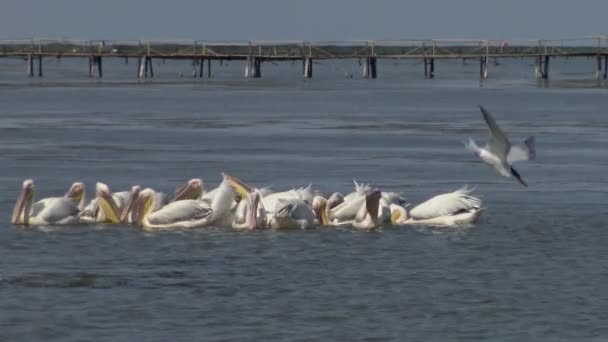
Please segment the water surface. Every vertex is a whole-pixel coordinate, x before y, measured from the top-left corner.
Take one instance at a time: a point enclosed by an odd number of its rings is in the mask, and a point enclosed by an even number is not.
[[[86,79],[86,61],[48,59],[44,79],[26,79],[22,61],[0,61],[0,223],[0,324],[1,340],[94,341],[241,340],[379,340],[484,340],[513,341],[600,340],[608,338],[608,276],[606,219],[608,98],[603,84],[592,80],[592,60],[554,62],[550,84],[537,84],[530,61],[505,61],[490,70],[490,78],[480,86],[477,63],[438,63],[436,80],[424,80],[420,62],[379,63],[379,80],[362,80],[356,61],[315,64],[313,80],[301,80],[299,64],[264,65],[261,80],[244,80],[242,64],[213,65],[214,79],[196,82],[188,77],[192,67],[185,63],[155,61],[156,80],[136,81],[134,63],[104,61],[105,80]],[[23,178],[35,179],[38,198],[63,194],[74,180],[85,181],[90,196],[97,180],[118,191],[137,184],[169,192],[189,178],[202,177],[209,189],[219,184],[221,171],[231,173],[257,186],[271,186],[278,190],[311,184],[321,193],[352,191],[352,179],[373,184],[385,190],[402,192],[413,203],[470,184],[488,207],[480,223],[474,228],[439,229],[428,227],[382,230],[371,234],[347,229],[238,232],[223,228],[145,234],[134,227],[93,225],[26,229],[10,226],[10,213]],[[517,166],[530,187],[526,190],[511,180],[498,177],[463,149],[462,142],[471,136],[483,141],[487,134],[477,104],[483,104],[516,142],[534,134],[538,142],[538,161]],[[353,72],[355,79],[344,79],[345,72]]]

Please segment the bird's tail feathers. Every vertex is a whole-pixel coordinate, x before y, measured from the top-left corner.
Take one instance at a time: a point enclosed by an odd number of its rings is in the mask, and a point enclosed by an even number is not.
[[[528,160],[535,160],[536,156],[536,150],[535,137],[531,136],[526,139],[525,139],[523,144],[527,147],[528,156]]]
[[[480,147],[476,144],[475,140],[470,137],[469,136],[469,140],[464,142],[463,143],[466,149],[471,152],[476,152],[479,148]]]

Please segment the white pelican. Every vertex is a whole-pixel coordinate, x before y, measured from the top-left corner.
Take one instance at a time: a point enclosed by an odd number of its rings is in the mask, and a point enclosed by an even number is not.
[[[484,210],[480,199],[471,195],[472,190],[465,187],[456,191],[435,196],[413,208],[408,212],[406,208],[397,204],[390,204],[392,224],[399,225],[406,225],[413,224],[428,225],[447,226],[467,224],[475,224]]]
[[[265,210],[260,201],[262,195],[257,189],[253,189],[245,198],[239,201],[232,225],[233,228],[238,229],[249,229],[266,228],[266,215]]]
[[[199,178],[193,178],[177,189],[172,200],[164,193],[155,191],[149,188],[150,191],[154,191],[154,206],[152,209],[153,213],[171,202],[173,202],[187,199],[198,200],[200,199],[203,191],[203,181]],[[141,190],[140,186],[136,185],[132,187],[132,188],[128,199],[123,207],[120,217],[120,222],[132,223],[136,223],[134,210]]]
[[[82,222],[100,222],[117,223],[122,222],[121,217],[130,199],[140,190],[139,186],[135,186],[129,191],[124,191],[112,193],[106,184],[99,182],[96,185],[96,197],[85,207],[80,216]]]
[[[336,198],[335,199],[328,213],[328,218],[331,223],[340,225],[353,221],[359,211],[363,203],[365,203],[370,192],[373,190],[370,185],[364,184],[360,184],[353,180],[355,187],[355,191],[343,197],[338,193],[331,196]],[[391,203],[396,204],[402,204],[405,200],[399,193],[389,192],[381,192],[381,197],[378,203],[379,207],[377,212],[380,217],[380,222],[387,223],[390,221],[390,211],[389,206]]]
[[[234,190],[225,178],[220,186],[217,194],[210,205],[207,201],[195,199],[185,199],[172,202],[154,212],[153,211],[156,199],[155,192],[149,188],[141,191],[134,209],[135,213],[134,221],[145,229],[163,229],[204,227],[216,224],[221,225],[228,221],[232,222],[230,209],[235,196]]]
[[[276,205],[271,216],[268,224],[270,228],[277,229],[293,229],[297,228],[304,229],[313,228],[315,221],[315,216],[310,206],[303,200],[299,198],[278,198],[276,201]]]
[[[34,183],[30,178],[23,182],[22,189],[14,208],[11,219],[12,224],[31,225],[43,225],[72,224],[79,223],[80,206],[84,198],[84,184],[80,182],[73,183],[68,192],[62,197],[52,197],[43,199],[34,203],[35,191]]]
[[[484,162],[494,168],[497,173],[505,177],[515,177],[518,182],[527,188],[527,185],[520,175],[510,164],[519,161],[534,160],[536,156],[535,144],[535,140],[533,136],[529,137],[521,144],[515,145],[511,145],[505,133],[500,129],[491,115],[481,105],[480,107],[483,117],[490,131],[490,138],[485,147],[479,147],[472,138],[469,138],[469,142],[465,144],[466,148],[472,152]]]
[[[361,229],[374,229],[379,227],[382,223],[379,217],[379,212],[380,200],[382,197],[381,191],[377,189],[372,189],[367,191],[365,195],[365,201],[361,205],[352,223],[353,227]]]
[[[203,183],[202,179],[198,178],[194,178],[189,180],[185,185],[177,189],[174,196],[173,201],[188,199],[196,200],[200,199],[203,193]]]

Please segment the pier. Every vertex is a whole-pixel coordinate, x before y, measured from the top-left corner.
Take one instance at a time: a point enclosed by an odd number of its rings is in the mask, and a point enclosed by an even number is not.
[[[373,80],[380,76],[383,60],[419,60],[423,66],[420,75],[431,80],[441,74],[441,61],[448,60],[479,61],[479,79],[487,79],[491,73],[488,67],[489,61],[513,58],[534,60],[534,74],[538,79],[547,80],[550,75],[550,60],[557,58],[590,58],[595,68],[595,79],[606,79],[608,75],[608,36],[544,40],[484,40],[462,39],[400,40],[329,41],[319,42],[297,41],[235,41],[229,42],[196,40],[182,41],[55,40],[51,39],[15,40],[0,40],[0,58],[19,58],[25,61],[26,77],[44,77],[43,60],[50,58],[80,58],[88,61],[88,70],[83,67],[83,76],[102,79],[104,72],[103,61],[111,58],[137,61],[133,74],[135,78],[154,78],[153,60],[188,60],[192,62],[192,76],[196,78],[211,78],[211,61],[243,61],[244,78],[262,78],[264,63],[275,63],[287,61],[302,61],[302,78],[309,79],[313,77],[313,67],[315,62],[331,60],[352,60],[361,65],[362,78]]]

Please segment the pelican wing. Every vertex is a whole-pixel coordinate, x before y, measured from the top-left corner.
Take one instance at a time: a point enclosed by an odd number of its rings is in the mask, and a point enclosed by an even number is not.
[[[196,200],[183,200],[179,201],[173,202],[158,210],[149,215],[148,220],[151,224],[159,225],[162,224],[168,224],[185,221],[198,220],[205,218],[212,214],[213,210],[204,202]]]
[[[438,195],[422,203],[411,210],[410,215],[412,218],[417,220],[435,218],[435,217],[452,215],[463,211],[467,211],[473,209],[481,208],[481,200],[469,194],[473,191],[471,189],[463,188],[453,192]]]
[[[53,197],[43,199],[35,203],[32,207],[32,212],[31,217],[35,218],[35,222],[56,223],[61,222],[67,218],[78,215],[79,211],[77,204],[71,199],[64,197]]]
[[[529,136],[522,144],[512,145],[507,156],[507,159],[509,163],[520,161],[534,160],[536,156],[535,139],[533,136]]]
[[[280,200],[296,199],[300,198],[296,190],[289,190],[291,191],[279,192],[270,194],[261,198],[261,202],[263,206],[266,210],[270,211],[274,210],[277,206]]]
[[[330,219],[336,219],[339,221],[353,220],[361,206],[366,201],[365,195],[361,194],[356,197],[351,197],[350,201],[346,201],[346,196],[344,202],[330,210]]]
[[[510,147],[509,141],[505,133],[500,129],[495,121],[489,112],[484,109],[486,108],[479,106],[481,110],[484,119],[490,131],[490,138],[488,142],[487,148],[491,153],[504,160],[505,159]]]
[[[112,194],[112,198],[113,198],[118,208],[122,210],[127,202],[131,194],[130,191],[120,191],[122,192],[117,192]]]
[[[169,203],[171,199],[167,194],[160,192],[156,192],[155,195],[155,206],[154,211],[156,211]]]
[[[392,192],[382,192],[382,198],[389,204],[406,205],[406,199],[400,194],[402,193]]]
[[[371,186],[368,184],[361,183],[361,184],[354,180],[353,179],[353,183],[355,187],[355,191],[348,194],[344,197],[344,201],[346,202],[351,201],[351,200],[363,195],[370,190],[371,190]]]
[[[211,205],[213,212],[213,219],[216,220],[220,219],[230,212],[235,199],[236,193],[234,189],[225,178],[217,189],[215,195],[211,201]]]

